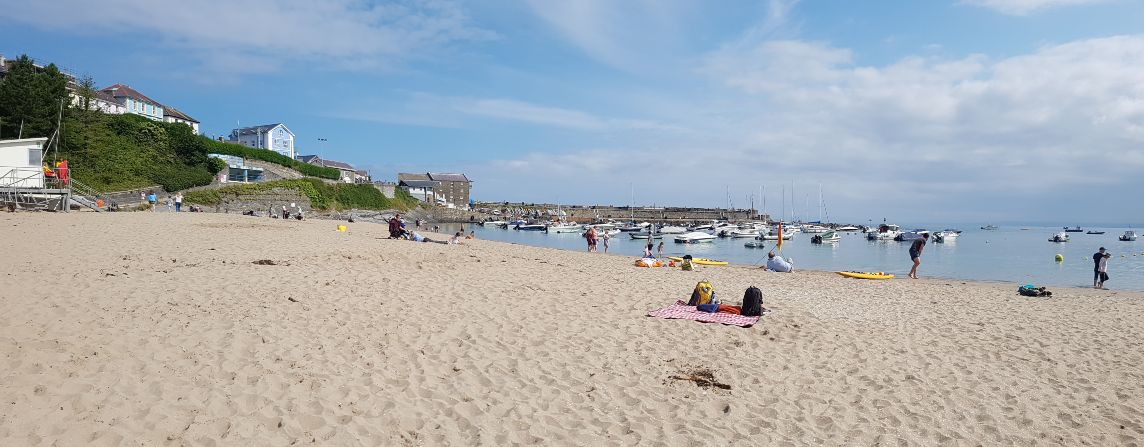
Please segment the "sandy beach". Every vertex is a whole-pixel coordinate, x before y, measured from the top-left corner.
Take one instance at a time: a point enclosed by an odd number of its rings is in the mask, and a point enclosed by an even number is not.
[[[1055,288],[1052,299],[1020,297],[1014,285],[941,280],[862,281],[823,272],[769,273],[747,266],[701,267],[696,271],[636,268],[629,257],[563,251],[476,240],[457,246],[386,240],[384,225],[353,223],[345,234],[331,220],[285,221],[231,215],[124,213],[0,213],[4,257],[0,295],[0,445],[510,445],[1142,445],[1144,435],[1144,293]],[[750,328],[646,317],[647,312],[685,298],[700,279],[710,279],[722,301],[738,302],[749,285],[759,286],[772,313]],[[674,379],[708,369],[727,390]]]

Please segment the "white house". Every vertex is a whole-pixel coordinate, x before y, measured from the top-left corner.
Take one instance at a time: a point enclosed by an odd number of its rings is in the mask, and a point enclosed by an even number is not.
[[[288,157],[294,159],[296,155],[294,144],[295,136],[283,123],[272,124],[241,128],[232,130],[229,141],[247,146],[271,150]]]
[[[23,188],[44,188],[44,178],[42,154],[44,144],[48,138],[28,138],[22,139],[0,140],[0,186]]]
[[[113,98],[118,103],[124,107],[127,113],[138,114],[156,121],[164,121],[164,108],[160,103],[154,100],[126,85],[118,83],[100,90],[102,92]]]
[[[172,107],[166,106],[163,108],[164,120],[166,122],[181,123],[189,125],[195,134],[199,134],[199,122],[196,120]]]

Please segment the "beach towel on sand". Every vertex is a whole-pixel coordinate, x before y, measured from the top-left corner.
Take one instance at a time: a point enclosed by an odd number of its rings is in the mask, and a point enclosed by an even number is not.
[[[710,313],[698,311],[695,306],[688,306],[686,302],[679,300],[674,305],[659,309],[649,311],[647,315],[653,317],[669,319],[684,319],[703,322],[711,322],[738,326],[743,327],[749,327],[757,323],[761,317],[759,316],[745,316],[722,312]]]

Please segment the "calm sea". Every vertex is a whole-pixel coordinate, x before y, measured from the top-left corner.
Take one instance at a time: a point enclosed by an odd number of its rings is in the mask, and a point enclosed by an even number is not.
[[[923,277],[1006,282],[1052,286],[1092,287],[1092,255],[1102,245],[1113,255],[1108,264],[1109,280],[1105,286],[1111,289],[1144,291],[1144,238],[1134,242],[1122,242],[1117,239],[1127,228],[1102,228],[1106,233],[1102,235],[1070,233],[1070,243],[1053,243],[1047,241],[1060,227],[1003,228],[990,231],[969,228],[953,243],[929,243],[923,254],[919,275]],[[783,242],[782,255],[792,259],[796,268],[831,271],[844,270],[889,272],[904,278],[911,266],[908,253],[909,244],[904,242],[870,242],[860,233],[842,233],[842,240],[833,244],[816,245],[810,243],[810,235],[799,233],[792,240]],[[768,249],[748,248],[743,244],[751,239],[725,238],[709,243],[687,245],[665,240],[664,255],[715,258],[743,265],[765,265],[765,256],[774,241],[769,241]],[[535,246],[586,251],[586,240],[577,233],[553,234],[465,225],[466,231],[474,231],[477,238]],[[625,232],[610,241],[609,253],[636,256],[642,255],[645,241],[632,240]],[[457,231],[455,225],[444,225],[442,230]],[[1056,254],[1064,255],[1064,262],[1054,260]]]

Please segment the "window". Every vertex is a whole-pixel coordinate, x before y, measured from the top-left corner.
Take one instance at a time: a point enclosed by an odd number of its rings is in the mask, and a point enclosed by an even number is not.
[[[28,157],[29,161],[29,166],[38,167],[42,166],[42,154],[40,148],[29,149]]]

